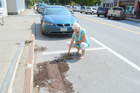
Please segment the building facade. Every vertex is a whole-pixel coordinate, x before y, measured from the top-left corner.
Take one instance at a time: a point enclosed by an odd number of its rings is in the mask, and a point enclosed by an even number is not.
[[[125,14],[129,17],[133,17],[140,18],[140,0],[105,0],[102,2],[102,6],[105,7],[109,8],[112,7],[118,6],[119,7],[123,7],[125,10]]]
[[[117,6],[117,0],[103,0],[101,5],[104,7],[110,8],[116,6]]]
[[[126,15],[132,17],[140,18],[140,0],[118,0],[118,2],[117,6],[123,7],[125,10]]]
[[[25,10],[25,0],[0,0],[0,8],[4,10],[4,15],[13,14],[19,14],[20,12]]]

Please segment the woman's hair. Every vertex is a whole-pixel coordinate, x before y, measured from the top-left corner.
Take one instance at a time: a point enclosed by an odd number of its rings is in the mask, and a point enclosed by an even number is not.
[[[73,24],[73,28],[72,26],[73,29],[80,28],[81,28],[80,24],[78,23]]]

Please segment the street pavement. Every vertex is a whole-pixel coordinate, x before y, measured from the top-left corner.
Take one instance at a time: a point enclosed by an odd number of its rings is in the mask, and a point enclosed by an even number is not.
[[[109,20],[105,18],[100,18],[94,15],[88,15],[77,13],[75,13],[75,15],[78,19],[81,26],[87,30],[87,34],[90,39],[92,45],[90,47],[87,51],[85,56],[83,59],[77,60],[70,60],[66,62],[69,64],[70,69],[69,70],[66,74],[67,79],[73,84],[74,93],[139,93],[140,89],[140,57],[139,53],[140,49],[140,23],[128,21],[126,20]],[[62,52],[63,53],[67,51],[68,47],[67,43],[71,38],[66,37],[62,36],[52,36],[45,36],[41,35],[40,30],[40,18],[36,23],[36,42],[37,46],[47,47],[46,48],[48,49],[42,52],[38,52],[36,55],[36,64],[42,62],[55,59],[55,58],[60,56]]]

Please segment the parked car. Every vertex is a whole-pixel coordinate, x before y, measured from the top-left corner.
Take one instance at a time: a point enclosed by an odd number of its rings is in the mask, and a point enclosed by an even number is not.
[[[121,19],[125,19],[125,12],[123,8],[121,7],[117,7],[109,9],[107,16],[109,20],[111,18],[112,19],[116,18]]]
[[[79,12],[81,7],[79,6],[73,6],[73,11],[75,12]]]
[[[80,13],[85,13],[87,7],[85,6],[81,6]]]
[[[44,3],[39,3],[37,6],[37,12],[39,13],[43,13],[45,9],[48,5]]]
[[[101,15],[105,15],[103,16],[107,17],[108,9],[108,8],[99,7],[97,11],[97,16],[99,17]]]
[[[41,30],[42,34],[48,34],[46,35],[51,34],[64,34],[71,35],[73,33],[73,29],[72,28],[73,24],[77,22],[77,20],[66,7],[62,6],[58,6],[52,5],[54,6],[48,6],[45,10],[43,14],[43,16],[41,20]]]
[[[97,9],[92,7],[88,7],[85,12],[87,14],[96,14],[97,13]]]

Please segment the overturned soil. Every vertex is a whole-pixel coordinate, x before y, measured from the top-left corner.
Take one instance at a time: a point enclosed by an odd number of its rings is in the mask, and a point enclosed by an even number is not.
[[[64,61],[73,59],[75,54],[70,54],[72,55],[68,56],[65,54],[63,54],[63,55],[56,59],[55,60],[43,62],[36,65],[34,72],[34,87],[45,88],[43,87],[47,88],[47,90],[51,93],[71,93],[75,92],[73,90],[72,83],[67,80],[65,75],[68,70],[69,70],[69,68],[68,64]]]

